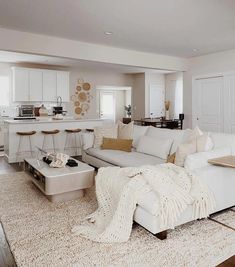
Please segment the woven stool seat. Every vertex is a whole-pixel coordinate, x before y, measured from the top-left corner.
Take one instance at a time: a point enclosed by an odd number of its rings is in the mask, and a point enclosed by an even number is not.
[[[50,135],[57,134],[60,132],[60,131],[56,129],[57,130],[51,130],[45,131],[47,130],[40,131],[44,134]]]
[[[24,136],[30,136],[36,134],[36,131],[30,131],[28,132],[17,132],[17,135]]]
[[[81,129],[77,128],[78,129],[65,129],[65,132],[70,133],[77,133],[81,132]]]
[[[86,131],[90,132],[94,132],[94,129],[88,129],[90,128],[86,129]]]

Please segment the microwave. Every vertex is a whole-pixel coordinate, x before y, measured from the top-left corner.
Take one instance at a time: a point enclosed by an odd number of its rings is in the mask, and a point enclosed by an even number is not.
[[[19,116],[22,117],[34,117],[34,105],[21,105],[21,107],[19,109]]]

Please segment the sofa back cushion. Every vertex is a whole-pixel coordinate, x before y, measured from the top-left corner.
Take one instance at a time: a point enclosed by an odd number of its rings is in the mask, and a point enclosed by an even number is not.
[[[173,143],[171,149],[170,154],[172,154],[175,152],[176,152],[178,145],[186,141],[187,137],[187,130],[179,130],[163,129],[150,126],[147,131],[145,135],[159,140],[166,139],[172,139],[173,141]]]
[[[158,138],[158,139],[152,137],[146,136],[141,136],[136,149],[137,152],[143,153],[158,157],[162,159],[166,160],[170,152],[170,151],[173,141],[172,139],[162,139]]]
[[[134,125],[133,132],[133,142],[132,146],[135,148],[136,148],[140,139],[140,137],[145,135],[149,127],[150,126],[144,126]]]
[[[111,126],[107,126],[95,127],[94,130],[94,148],[98,148],[102,145],[104,136],[105,137],[110,138],[117,138],[118,132],[118,130],[117,125],[109,125]]]
[[[120,121],[118,121],[118,138],[121,139],[133,139],[133,133],[134,121],[129,122],[131,123],[125,124]]]
[[[211,132],[210,135],[213,141],[214,147],[215,148],[228,147],[232,149],[232,155],[235,155],[235,134],[217,133]]]

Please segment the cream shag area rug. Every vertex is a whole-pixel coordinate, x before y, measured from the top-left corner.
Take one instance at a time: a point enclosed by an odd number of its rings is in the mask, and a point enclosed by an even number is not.
[[[96,209],[97,205],[95,197],[94,190],[88,190],[84,198],[60,204],[54,204],[48,201],[34,186],[29,180],[29,177],[23,173],[15,173],[0,176],[0,217],[8,240],[18,266],[30,267],[37,266],[108,266],[204,266],[215,266],[235,254],[235,232],[231,229],[224,227],[219,224],[208,220],[204,220],[192,222],[179,227],[169,233],[167,240],[161,241],[139,226],[134,227],[130,240],[128,242],[119,244],[102,244],[93,242],[72,234],[70,228],[80,222],[82,218]],[[235,216],[229,215],[229,223],[233,223]],[[226,212],[222,215],[227,219]]]

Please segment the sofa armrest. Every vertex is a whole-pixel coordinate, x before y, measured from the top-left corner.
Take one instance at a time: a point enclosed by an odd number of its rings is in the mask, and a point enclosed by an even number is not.
[[[210,151],[204,152],[195,153],[187,156],[186,160],[185,161],[184,166],[187,170],[192,171],[196,169],[204,167],[210,165],[208,162],[209,159],[221,157],[229,155],[231,155],[232,151],[230,147],[226,147],[224,148],[220,148],[214,149]]]
[[[90,132],[83,132],[81,135],[81,141],[82,145],[81,143],[82,150],[86,150],[93,147],[94,143],[94,133]]]

